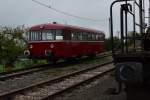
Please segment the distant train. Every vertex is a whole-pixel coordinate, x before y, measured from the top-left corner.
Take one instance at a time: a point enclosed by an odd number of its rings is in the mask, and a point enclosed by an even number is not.
[[[105,51],[105,47],[104,42],[105,36],[104,32],[91,29],[74,26],[68,25],[58,24],[55,22],[51,24],[50,23],[46,24],[44,24],[36,25],[30,28],[26,35],[27,35],[28,50],[25,50],[24,54],[30,58],[35,59],[47,59],[51,61],[56,61],[61,58],[66,59],[73,57],[90,56],[92,56]]]

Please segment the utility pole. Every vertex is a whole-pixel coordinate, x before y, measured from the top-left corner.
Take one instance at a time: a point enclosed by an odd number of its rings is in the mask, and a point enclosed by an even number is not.
[[[149,1],[149,14],[148,18],[149,16],[148,20],[148,24],[150,27],[150,0]]]

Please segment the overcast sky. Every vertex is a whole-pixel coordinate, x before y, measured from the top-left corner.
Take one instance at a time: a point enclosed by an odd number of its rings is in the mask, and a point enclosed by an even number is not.
[[[46,23],[55,21],[59,23],[63,23],[67,24],[76,25],[84,27],[88,27],[98,29],[106,32],[107,34],[109,31],[108,22],[109,14],[109,10],[110,4],[115,0],[37,0],[48,5],[50,5],[55,8],[78,16],[90,18],[99,20],[101,21],[97,21],[83,20],[68,16],[64,15],[47,8],[35,3],[31,0],[0,0],[0,25],[5,26],[15,26],[25,24],[25,26],[31,26],[37,24]],[[117,11],[118,8],[113,8]],[[116,16],[117,20],[120,20],[117,18]],[[119,27],[119,26],[120,25],[116,26]]]

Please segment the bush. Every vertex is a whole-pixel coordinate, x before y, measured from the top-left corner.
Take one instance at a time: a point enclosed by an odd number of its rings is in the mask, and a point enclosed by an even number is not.
[[[5,66],[11,66],[11,67],[13,66],[15,61],[17,60],[18,56],[22,54],[24,50],[25,46],[25,43],[23,38],[23,34],[24,32],[22,28],[17,27],[15,28],[3,27],[1,31],[0,32],[0,64],[4,65]]]

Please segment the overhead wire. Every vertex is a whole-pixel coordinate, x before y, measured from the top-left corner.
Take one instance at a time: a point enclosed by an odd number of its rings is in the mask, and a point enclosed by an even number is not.
[[[69,16],[80,19],[84,20],[95,21],[95,22],[100,21],[98,22],[103,21],[108,21],[108,17],[107,19],[103,19],[101,20],[95,19],[84,17],[79,16],[69,13],[62,11],[52,7],[53,6],[47,5],[36,0],[31,0],[34,2],[40,5],[48,8],[56,12]]]

